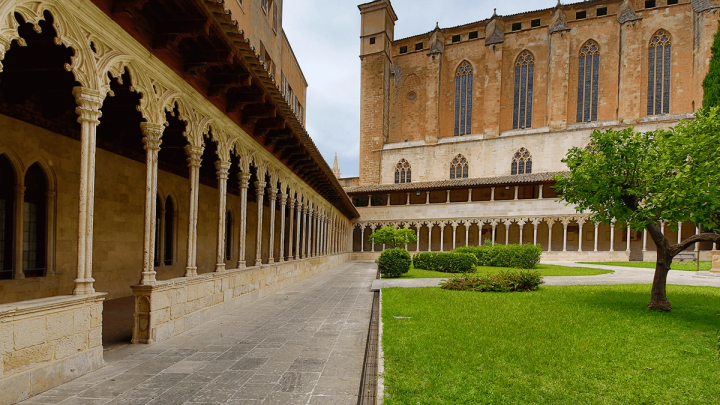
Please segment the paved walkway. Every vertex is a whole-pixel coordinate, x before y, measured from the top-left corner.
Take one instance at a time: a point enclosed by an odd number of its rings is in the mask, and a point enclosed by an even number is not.
[[[132,345],[106,353],[104,368],[27,400],[23,404],[138,404],[233,404],[340,404],[357,404],[373,296],[369,286],[377,273],[374,263],[352,262],[308,279],[238,310],[154,346]]]
[[[637,268],[601,265],[593,265],[570,262],[554,262],[545,264],[553,264],[571,267],[581,267],[613,270],[615,273],[592,276],[565,276],[543,277],[545,284],[549,286],[566,285],[598,285],[621,284],[652,284],[654,269]],[[696,272],[688,271],[669,271],[667,284],[720,287],[720,276],[711,274],[707,271]],[[373,281],[372,286],[373,292],[383,288],[396,287],[410,288],[415,287],[436,287],[445,278],[427,278],[425,279],[383,279]]]

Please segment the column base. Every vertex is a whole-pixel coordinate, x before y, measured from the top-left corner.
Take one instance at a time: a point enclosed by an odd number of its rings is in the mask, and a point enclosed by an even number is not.
[[[241,269],[246,267],[246,261],[238,261],[237,266],[240,270]]]
[[[141,272],[142,277],[138,285],[151,285],[156,283],[156,274],[158,274],[154,271],[150,271],[148,272],[145,271]]]
[[[93,284],[95,280],[92,278],[87,278],[85,279],[75,279],[74,284],[75,282],[75,287],[73,291],[73,295],[85,295],[94,294],[95,290]]]
[[[283,263],[285,260],[282,258],[281,257],[278,261],[279,263]]]
[[[711,250],[712,262],[712,267],[710,271],[710,273],[716,274],[720,274],[720,250],[713,250],[712,252]]]
[[[269,258],[268,261],[268,265],[271,265],[275,263],[273,258]]]
[[[217,264],[216,265],[215,272],[224,272],[226,271],[226,267],[225,263],[219,263]]]
[[[255,267],[259,267],[262,266],[262,261],[260,260],[256,260],[254,264]]]
[[[184,277],[194,277],[198,275],[197,271],[197,267],[186,267],[186,271]]]

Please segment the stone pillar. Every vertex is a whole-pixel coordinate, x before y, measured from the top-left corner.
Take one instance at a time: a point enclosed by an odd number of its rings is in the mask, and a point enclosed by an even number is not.
[[[301,246],[301,255],[302,259],[307,259],[307,254],[306,247],[308,236],[308,227],[309,221],[308,214],[310,209],[309,206],[309,202],[306,202],[303,208],[303,220],[304,224],[303,231]]]
[[[428,250],[426,251],[431,252],[432,250],[432,245],[431,247],[432,239],[432,230],[434,226],[434,224],[432,223],[428,223]]]
[[[563,227],[563,252],[566,252],[567,250],[567,242],[568,228],[569,222],[568,220],[564,220],[562,221]]]
[[[618,97],[618,121],[622,124],[633,124],[638,122],[641,116],[644,116],[647,108],[647,102],[641,99],[641,94],[645,94],[642,90],[647,84],[647,75],[638,78],[638,74],[641,70],[643,59],[647,58],[648,46],[644,32],[642,21],[634,12],[630,13],[624,9],[618,11],[620,22],[620,72],[619,81],[621,85],[617,87]]]
[[[598,243],[599,227],[599,223],[595,223],[594,226],[594,252],[597,252],[598,250]]]
[[[536,245],[538,244],[537,239],[539,223],[539,220],[535,219],[533,221],[532,219],[533,229],[533,244]]]
[[[293,251],[294,243],[294,235],[295,219],[294,215],[297,202],[291,193],[288,199],[289,218],[288,229],[288,253],[287,260],[294,260],[294,249]]]
[[[555,220],[553,219],[546,219],[548,226],[548,252],[552,252],[552,229],[554,225]]]
[[[302,257],[300,247],[301,240],[302,238],[301,234],[301,230],[303,219],[301,215],[303,211],[303,204],[301,200],[302,198],[299,194],[296,201],[295,224],[295,246],[292,259],[295,260],[300,260]]]
[[[495,187],[491,187],[491,197],[490,201],[495,201]]]
[[[227,216],[227,182],[231,163],[229,161],[218,160],[215,164],[217,171],[219,198],[218,221],[217,246],[217,255],[215,272],[222,272],[226,270],[225,265],[225,260]]]
[[[363,252],[364,252],[364,238],[365,240],[364,234],[364,230],[365,226],[361,224],[359,226],[360,230],[361,242],[361,247],[360,251]]]
[[[468,190],[468,202],[472,202],[472,198],[473,190],[474,189],[470,188]]]
[[[645,252],[647,252],[647,229],[644,229],[643,232],[643,247],[642,251]]]
[[[420,250],[420,240],[422,224],[421,223],[417,223],[416,226],[417,232],[416,251],[417,252],[421,251]]]
[[[278,262],[285,262],[285,238],[286,216],[286,207],[288,200],[288,196],[286,193],[282,193],[280,197],[280,207],[281,211],[280,228],[280,242]]]
[[[155,249],[157,255],[156,256],[154,261],[158,263],[156,267],[162,267],[165,265],[164,262],[165,242],[166,243],[164,230],[166,229],[165,216],[166,214],[165,205],[162,205],[160,212],[158,214],[159,223],[158,244]]]
[[[610,228],[610,252],[614,252],[615,251],[614,249],[615,229],[615,222],[614,219],[611,223]]]
[[[514,200],[518,201],[516,200],[520,199],[518,198],[519,192],[519,186],[515,186],[514,189]]]
[[[146,179],[145,202],[144,234],[143,267],[139,284],[144,286],[156,283],[156,273],[154,269],[156,247],[155,245],[157,209],[157,183],[158,157],[164,125],[155,125],[144,122],[140,124],[144,136],[143,141],[146,152]],[[164,217],[160,220],[164,221]]]
[[[521,220],[517,222],[519,227],[519,244],[522,245],[523,243],[523,235],[524,225],[527,223],[523,220]]]
[[[306,237],[307,241],[307,251],[306,253],[307,257],[312,258],[313,256],[313,237],[315,229],[314,226],[315,210],[315,206],[312,206],[308,212],[308,229]]]
[[[187,255],[185,277],[190,277],[197,276],[196,257],[197,227],[199,196],[199,171],[201,164],[202,155],[204,148],[201,146],[195,146],[189,145],[185,147],[187,155],[188,166],[190,170],[189,177],[190,190],[189,195],[188,228]]]
[[[512,220],[504,220],[503,222],[505,226],[505,245],[509,245],[509,235],[510,229],[512,222]]]
[[[80,87],[74,87],[73,92],[77,105],[76,112],[78,116],[78,121],[81,125],[81,142],[79,188],[78,246],[77,276],[74,282],[75,286],[73,291],[73,295],[82,295],[95,293],[92,275],[93,231],[94,201],[95,164],[96,144],[96,131],[101,115],[100,109],[103,103],[105,95],[96,91]]]
[[[426,205],[430,204],[430,192],[428,191],[426,191]]]
[[[456,240],[458,223],[454,221],[451,224],[451,225],[453,229],[452,241],[453,239],[452,246],[453,251],[456,247]]]
[[[586,221],[586,219],[582,217],[577,219],[579,229],[578,244],[578,252],[582,252],[583,250],[582,246],[583,240],[583,226]]]
[[[449,190],[446,191],[447,196],[446,199],[446,203],[450,203],[451,201],[450,197],[451,191]]]
[[[13,251],[14,259],[13,267],[14,269],[14,279],[23,279],[25,278],[23,270],[23,257],[24,245],[23,241],[24,221],[24,194],[27,187],[21,186],[15,186],[14,189],[15,193],[14,194],[15,201],[14,202],[15,209],[14,214],[14,220],[16,225],[14,229],[14,238],[15,242],[13,245],[14,253]],[[51,260],[47,260],[48,263]]]
[[[368,203],[367,207],[372,207],[372,195],[369,195],[368,198]]]
[[[390,206],[391,204],[391,196],[389,193],[387,196],[387,204],[385,205]]]
[[[677,238],[677,242],[679,245],[682,241],[682,222],[679,222],[678,225]]]
[[[271,187],[269,190],[270,212],[269,239],[269,249],[268,264],[274,264],[274,242],[275,238],[276,216],[276,209],[278,190],[274,187],[276,183],[274,180]]]
[[[257,218],[256,237],[256,253],[254,266],[262,266],[262,237],[264,221],[263,220],[263,211],[264,207],[263,202],[265,191],[267,184],[265,181],[259,180],[256,183]],[[261,173],[258,170],[258,179],[264,179],[266,173]]]
[[[546,115],[547,125],[552,131],[565,130],[567,126],[568,108],[569,83],[570,73],[570,64],[567,57],[571,54],[571,42],[573,37],[567,24],[565,14],[561,8],[557,7],[553,17],[550,22],[550,32],[548,44],[549,56],[547,79],[548,85]],[[573,55],[569,58],[577,58],[577,55]]]
[[[631,250],[631,230],[630,225],[628,222],[626,225],[626,252],[630,252]]]
[[[720,274],[720,250],[714,250],[711,252],[712,258],[712,266],[710,272],[716,274]]]
[[[470,224],[467,220],[464,225],[465,229],[465,245],[466,247],[469,246],[469,232]]]
[[[443,221],[439,224],[440,230],[440,252],[444,252],[444,229],[446,225]]]
[[[247,193],[249,185],[250,173],[242,172],[238,175],[240,183],[240,199],[241,203],[240,216],[239,252],[238,263],[237,268],[246,268],[246,251],[247,229],[247,214],[248,198]]]
[[[407,193],[407,196],[406,205],[410,205],[410,193]]]
[[[476,79],[477,85],[481,86],[482,94],[484,100],[482,114],[484,118],[484,127],[485,133],[488,138],[493,138],[499,136],[500,132],[500,122],[501,100],[503,76],[503,44],[501,40],[500,42],[485,46],[485,67],[487,74],[488,80],[484,80]],[[492,21],[498,26],[499,32],[502,32],[504,24],[497,24],[503,20]],[[490,37],[493,31],[485,31],[491,34],[486,34],[486,38]]]
[[[375,252],[375,246],[374,241],[371,240],[371,251],[374,252]],[[376,229],[375,225],[372,225],[370,226],[371,230],[371,234],[374,233],[375,229]]]
[[[496,235],[496,231],[497,223],[496,221],[492,221],[491,226],[492,224],[491,239],[492,237],[491,244],[493,246],[495,245]]]
[[[539,190],[538,199],[542,200],[543,198],[543,191],[544,185],[541,184],[539,187]]]

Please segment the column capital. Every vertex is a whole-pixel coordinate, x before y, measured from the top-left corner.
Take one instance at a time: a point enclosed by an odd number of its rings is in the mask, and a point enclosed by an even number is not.
[[[267,183],[263,181],[257,181],[255,182],[256,188],[256,195],[259,196],[263,196],[265,193],[265,188],[267,185]]]
[[[288,196],[288,194],[282,193],[280,195],[280,202],[281,206],[286,206],[291,198],[291,197]]]
[[[249,180],[252,174],[244,172],[238,173],[238,177],[240,181],[240,188],[243,189],[247,189],[249,186]]]
[[[204,149],[204,147],[200,146],[186,145],[185,149],[187,156],[188,167],[193,168],[199,168],[201,165],[201,160]]]
[[[268,195],[270,200],[272,201],[277,200],[278,193],[278,189],[273,187],[268,190]]]
[[[144,146],[145,151],[154,151],[159,150],[162,142],[161,139],[165,128],[164,125],[151,124],[146,122],[140,124],[144,136],[143,140]]]
[[[228,161],[224,161],[220,160],[215,162],[215,166],[217,171],[217,178],[220,180],[227,180],[229,176],[229,170],[232,164]]]
[[[87,122],[94,123],[95,125],[99,124],[99,119],[102,115],[101,109],[105,96],[102,92],[83,87],[73,87],[73,92],[77,105],[76,112],[78,115],[78,123]]]

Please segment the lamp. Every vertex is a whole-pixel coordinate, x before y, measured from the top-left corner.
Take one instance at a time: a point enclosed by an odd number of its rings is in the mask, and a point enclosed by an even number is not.
[[[510,188],[510,186],[505,186],[505,190],[509,190]]]

